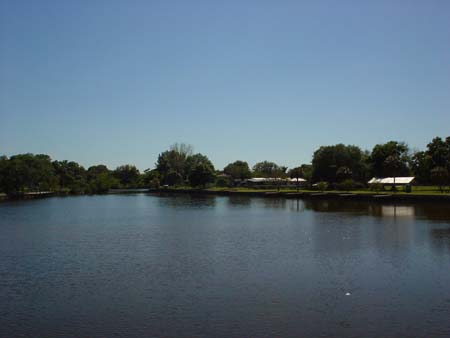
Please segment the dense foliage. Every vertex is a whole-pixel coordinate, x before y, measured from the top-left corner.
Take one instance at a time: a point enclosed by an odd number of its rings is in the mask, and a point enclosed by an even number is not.
[[[371,151],[364,151],[354,145],[339,144],[320,147],[313,153],[312,164],[303,164],[288,171],[286,167],[270,161],[262,161],[255,164],[251,170],[247,162],[239,160],[228,164],[221,172],[216,172],[214,166],[207,156],[199,153],[194,154],[191,146],[183,144],[175,144],[159,155],[154,169],[148,169],[141,173],[135,166],[128,164],[119,166],[112,171],[102,164],[92,166],[87,169],[73,161],[52,161],[48,155],[40,154],[20,154],[9,157],[0,156],[0,191],[12,196],[23,194],[27,192],[46,191],[80,194],[104,193],[113,188],[158,188],[162,185],[204,187],[216,184],[218,186],[230,186],[251,177],[278,178],[282,177],[301,178],[308,180],[310,184],[319,183],[321,188],[328,186],[344,190],[365,186],[371,177],[402,176],[415,176],[418,184],[434,184],[443,187],[450,184],[450,136],[445,139],[437,137],[428,143],[425,150],[412,153],[406,143],[394,141],[375,145]]]

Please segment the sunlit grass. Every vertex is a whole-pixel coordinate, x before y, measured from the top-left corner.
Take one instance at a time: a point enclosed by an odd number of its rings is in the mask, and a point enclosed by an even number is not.
[[[323,193],[336,194],[349,194],[347,193],[364,195],[373,194],[380,195],[384,194],[391,195],[389,194],[404,195],[443,195],[438,186],[413,186],[410,193],[405,192],[402,188],[398,188],[398,190],[394,192],[388,188],[385,190],[376,191],[368,189],[348,190],[349,191],[341,190],[327,190]],[[285,193],[294,193],[298,192],[303,193],[321,193],[321,191],[314,189],[300,189],[297,191],[296,187],[288,187],[290,188],[283,187],[279,189],[275,188],[268,188],[242,187],[210,187],[202,190],[213,192],[227,192],[250,193],[272,193],[276,192]],[[171,190],[200,190],[185,186],[181,186],[179,187],[171,188]],[[443,190],[448,193],[448,188]]]

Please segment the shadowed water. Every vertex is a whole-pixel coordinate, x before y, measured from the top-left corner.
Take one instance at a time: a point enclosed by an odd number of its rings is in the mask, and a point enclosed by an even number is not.
[[[336,201],[311,201],[233,197],[216,197],[125,195],[55,198],[30,201],[0,203],[0,337],[297,337],[450,337],[450,206],[445,204],[399,205]]]

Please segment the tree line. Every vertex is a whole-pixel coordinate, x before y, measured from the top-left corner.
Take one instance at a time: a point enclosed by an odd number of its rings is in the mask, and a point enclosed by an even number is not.
[[[0,191],[10,195],[18,195],[33,191],[51,191],[72,194],[90,194],[103,193],[114,188],[158,188],[162,185],[199,187],[216,186],[233,186],[251,177],[286,177],[307,179],[310,184],[317,183],[333,185],[337,188],[341,186],[357,188],[366,186],[367,182],[371,177],[402,176],[415,176],[417,183],[422,185],[435,184],[441,186],[449,184],[450,160],[450,137],[444,138],[436,137],[427,145],[425,150],[412,152],[404,142],[391,141],[375,145],[371,151],[363,150],[358,146],[341,144],[322,146],[314,152],[311,164],[305,164],[289,169],[285,166],[269,161],[258,162],[251,169],[247,162],[240,160],[230,163],[221,170],[217,170],[206,155],[193,152],[192,146],[184,144],[175,144],[159,155],[154,168],[140,172],[134,165],[126,164],[111,170],[102,164],[92,166],[87,169],[73,161],[57,161],[44,154],[20,154],[9,157],[0,156]]]

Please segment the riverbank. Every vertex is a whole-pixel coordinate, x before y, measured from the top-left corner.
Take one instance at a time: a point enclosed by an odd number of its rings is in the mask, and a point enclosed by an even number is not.
[[[290,189],[282,189],[279,191],[275,189],[259,189],[237,188],[220,188],[198,189],[182,187],[184,188],[137,189],[113,189],[103,194],[137,194],[141,193],[158,194],[185,194],[204,195],[227,196],[243,196],[269,198],[306,199],[328,199],[341,200],[380,201],[392,201],[425,202],[436,201],[450,203],[450,194],[446,193],[423,193],[415,192],[411,193],[399,192],[375,192],[366,190],[356,191],[330,191],[302,190],[298,191]],[[71,195],[66,193],[56,192],[30,192],[17,196],[11,197],[5,194],[0,194],[0,201],[44,198],[58,196],[62,197]]]
[[[345,192],[343,191],[323,191],[303,190],[299,191],[291,190],[278,190],[246,189],[224,189],[220,188],[204,189],[180,188],[166,188],[162,189],[149,190],[149,193],[162,194],[171,194],[175,193],[205,195],[230,196],[245,196],[271,198],[289,198],[312,199],[332,199],[353,200],[376,201],[433,201],[450,202],[450,194],[430,194],[410,193],[398,192],[394,193],[388,192],[354,191]]]

